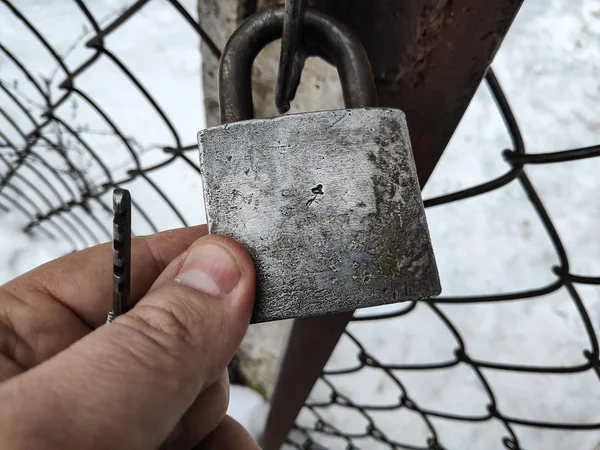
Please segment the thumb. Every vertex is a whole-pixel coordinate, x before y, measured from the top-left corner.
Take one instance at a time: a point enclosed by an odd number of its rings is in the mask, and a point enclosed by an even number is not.
[[[58,355],[33,369],[0,385],[0,434],[8,448],[156,448],[164,441],[199,393],[215,382],[233,355],[247,329],[253,304],[255,275],[252,261],[241,245],[225,237],[212,235],[201,238],[167,267],[144,298],[128,313],[91,333]]]

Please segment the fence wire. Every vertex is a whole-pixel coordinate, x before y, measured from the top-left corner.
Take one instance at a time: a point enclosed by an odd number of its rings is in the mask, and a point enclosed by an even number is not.
[[[356,322],[394,319],[406,316],[418,308],[428,308],[451,334],[457,343],[451,360],[428,364],[385,364],[378,361],[351,331],[345,330],[345,336],[353,342],[357,350],[356,363],[348,368],[324,371],[320,379],[330,390],[329,400],[324,402],[309,402],[304,407],[314,418],[314,427],[296,425],[297,434],[303,439],[288,439],[288,444],[300,449],[319,448],[318,435],[334,436],[345,441],[347,450],[371,447],[361,447],[361,441],[377,442],[395,449],[426,450],[447,450],[431,418],[462,422],[478,422],[497,421],[503,425],[506,435],[502,440],[503,447],[512,450],[522,450],[514,425],[560,430],[600,430],[600,422],[588,423],[574,423],[533,420],[525,417],[515,417],[502,412],[498,405],[497,397],[482,369],[520,373],[569,375],[591,371],[600,382],[599,346],[597,334],[585,305],[577,291],[577,284],[599,285],[600,277],[578,275],[570,272],[568,255],[552,222],[524,168],[527,164],[551,164],[600,156],[600,145],[547,153],[527,154],[519,127],[496,77],[490,67],[485,78],[506,125],[513,147],[500,153],[509,167],[504,175],[476,186],[423,201],[426,207],[432,207],[484,194],[514,182],[520,184],[551,241],[559,263],[550,268],[556,279],[552,283],[533,289],[502,294],[455,297],[441,297],[402,304],[397,311],[367,316],[355,316],[352,320]],[[589,348],[582,348],[582,362],[574,365],[541,365],[509,364],[478,359],[470,356],[467,343],[449,317],[440,309],[438,305],[490,303],[534,299],[560,290],[565,289],[580,316],[589,344]],[[396,371],[431,371],[463,365],[469,368],[484,388],[488,401],[486,409],[479,414],[461,414],[424,408],[413,399]],[[392,383],[398,387],[398,399],[391,399],[388,405],[358,403],[336,390],[336,377],[358,372],[366,368],[382,370]],[[403,409],[419,414],[430,435],[421,447],[395,440],[380,429],[370,413],[383,411],[398,412]],[[367,424],[366,428],[351,433],[343,432],[324,418],[323,411],[334,406],[353,409],[363,416]],[[401,318],[396,325],[402,327]]]
[[[320,380],[330,391],[328,401],[307,403],[304,410],[313,418],[313,426],[298,425],[287,443],[299,449],[320,448],[319,436],[338,437],[348,450],[360,448],[367,442],[375,442],[397,449],[448,449],[440,438],[434,420],[477,423],[496,421],[503,426],[506,434],[502,442],[506,449],[522,449],[515,427],[524,426],[560,430],[600,430],[600,423],[573,423],[532,420],[503,413],[483,369],[520,373],[561,375],[590,372],[600,381],[600,352],[597,335],[585,305],[577,291],[577,284],[600,285],[600,276],[583,276],[571,272],[567,253],[553,224],[525,170],[528,164],[551,164],[600,156],[600,145],[549,153],[527,153],[519,128],[494,73],[489,69],[486,79],[512,139],[512,148],[499,154],[506,161],[508,169],[504,175],[474,187],[426,200],[425,207],[433,207],[484,194],[513,182],[519,183],[551,240],[558,259],[558,265],[549,268],[556,278],[552,283],[533,289],[503,294],[462,297],[444,297],[401,304],[396,312],[354,317],[354,321],[397,320],[400,327],[402,318],[421,308],[429,309],[454,337],[456,344],[452,360],[428,364],[384,364],[348,329],[344,334],[357,348],[356,363],[348,368],[324,371]],[[100,213],[111,213],[108,193],[115,187],[141,179],[152,188],[183,225],[187,225],[184,215],[149,174],[181,160],[199,175],[194,153],[188,156],[187,151],[196,149],[196,144],[183,142],[171,121],[152,94],[105,44],[106,38],[139,12],[150,0],[138,0],[102,28],[83,0],[73,0],[93,31],[93,37],[84,44],[94,53],[75,68],[69,67],[53,46],[16,6],[16,2],[0,0],[43,46],[56,63],[64,78],[59,84],[62,94],[57,98],[52,97],[49,82],[39,82],[27,60],[0,42],[0,53],[20,71],[22,82],[31,84],[44,100],[42,119],[35,118],[27,101],[14,85],[0,79],[0,92],[27,117],[27,127],[23,126],[0,104],[0,167],[0,211],[17,210],[26,217],[25,232],[38,231],[52,238],[59,237],[71,243],[72,251],[111,239],[109,222],[100,220]],[[506,302],[536,298],[565,289],[579,314],[589,342],[587,348],[581,348],[583,360],[575,365],[538,366],[481,360],[470,356],[468,344],[440,305]],[[147,106],[159,115],[172,134],[172,142],[161,147],[163,159],[148,166],[142,164],[139,149],[92,97],[77,86],[77,79],[94,68],[101,59],[107,60],[120,70],[147,101]],[[420,406],[405,386],[398,371],[431,371],[464,365],[473,372],[485,390],[488,401],[486,409],[479,414],[463,414],[433,410]],[[74,98],[89,105],[124,146],[122,152],[130,157],[124,177],[117,178],[98,151],[87,140],[84,132],[56,114],[57,108]],[[336,378],[366,369],[380,369],[398,389],[399,395],[384,405],[359,403],[336,390]],[[420,447],[395,440],[380,428],[374,415],[381,412],[398,413],[404,409],[420,415],[430,435]],[[326,419],[324,412],[333,407],[352,409],[364,417],[367,427],[347,433],[341,430]],[[219,49],[183,6],[177,0],[166,0],[205,43],[214,57],[221,55]],[[92,180],[77,158],[85,154],[103,175]],[[152,231],[158,231],[151,213],[133,201],[133,208]],[[8,136],[15,132],[20,138],[19,143]]]
[[[118,57],[105,46],[105,40],[141,10],[151,0],[138,0],[102,29],[83,0],[73,0],[93,31],[93,37],[85,43],[86,47],[93,50],[93,54],[76,67],[70,69],[57,50],[17,7],[17,2],[1,0],[15,18],[23,24],[54,60],[64,77],[59,84],[61,94],[57,99],[52,98],[49,80],[38,81],[34,69],[27,62],[0,41],[0,53],[21,72],[22,82],[29,82],[44,100],[44,105],[36,105],[43,110],[42,120],[36,119],[32,113],[29,99],[22,94],[17,84],[0,79],[0,89],[13,104],[26,116],[29,122],[27,130],[0,105],[0,114],[6,121],[0,130],[0,171],[0,210],[7,211],[11,208],[23,214],[28,222],[24,231],[36,230],[51,238],[59,237],[70,243],[73,251],[112,239],[107,222],[98,219],[100,211],[111,213],[111,201],[107,195],[113,188],[142,180],[149,185],[184,226],[188,225],[183,213],[149,175],[177,161],[182,161],[199,175],[199,170],[194,153],[186,156],[186,151],[197,150],[197,143],[183,143],[174,125],[152,94]],[[120,128],[118,123],[89,95],[77,86],[77,79],[93,69],[103,58],[116,66],[146,100],[148,108],[157,113],[172,134],[172,143],[162,146],[163,159],[148,166],[142,165],[140,148]],[[55,113],[58,108],[73,100],[85,103],[102,119],[107,129],[121,141],[122,152],[129,157],[125,174],[117,179],[102,154],[89,143],[84,130],[72,125]],[[210,51],[218,57],[220,52],[198,23],[177,0],[166,0],[207,45]],[[133,199],[132,209],[145,223],[145,227],[155,232],[159,230],[151,214]],[[83,166],[79,161],[82,153],[101,175],[92,180],[88,175],[90,167]],[[8,127],[19,136],[22,142],[14,142],[3,127]]]

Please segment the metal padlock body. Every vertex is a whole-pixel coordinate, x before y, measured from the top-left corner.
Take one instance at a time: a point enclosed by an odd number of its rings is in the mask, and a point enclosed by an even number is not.
[[[208,129],[200,133],[201,170],[204,175],[204,195],[210,233],[226,234],[246,245],[256,265],[258,289],[253,317],[254,322],[322,314],[438,295],[440,291],[439,279],[431,246],[404,115],[400,110],[377,108],[326,111],[239,122]]]
[[[440,285],[430,241],[404,114],[399,110],[383,108],[357,108],[374,102],[375,92],[367,57],[361,44],[342,26],[315,12],[307,11],[304,26],[321,40],[325,40],[332,51],[329,55],[338,67],[342,85],[354,89],[344,89],[345,102],[351,109],[295,114],[269,119],[249,119],[253,116],[250,86],[250,69],[255,55],[266,43],[281,35],[282,10],[270,10],[259,13],[242,25],[230,40],[221,59],[220,82],[222,121],[228,123],[199,132],[199,139],[205,203],[209,232],[228,235],[245,245],[257,266],[257,289],[252,321],[256,322],[324,314],[439,295]],[[260,27],[262,40],[251,43],[246,36]],[[226,78],[232,72],[248,74],[229,83]],[[247,45],[254,46],[250,52],[235,50]]]

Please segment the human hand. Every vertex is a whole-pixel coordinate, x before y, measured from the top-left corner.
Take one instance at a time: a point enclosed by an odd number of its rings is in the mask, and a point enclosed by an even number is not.
[[[252,261],[242,246],[223,236],[206,236],[206,226],[199,226],[132,239],[131,299],[137,306],[110,324],[103,326],[112,301],[112,251],[109,243],[66,256],[39,267],[0,287],[0,447],[8,449],[191,449],[259,449],[245,430],[226,415],[229,391],[226,367],[246,332],[253,306],[255,273]]]

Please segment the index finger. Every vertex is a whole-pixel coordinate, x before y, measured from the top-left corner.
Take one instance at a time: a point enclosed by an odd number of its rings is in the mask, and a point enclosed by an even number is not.
[[[92,328],[96,328],[105,322],[112,303],[112,250],[111,243],[106,243],[56,259],[18,277],[3,286],[9,292],[29,304],[41,301],[57,301],[74,312],[82,321]],[[206,224],[192,227],[176,229],[151,235],[132,238],[131,298],[133,303],[137,302],[149,289],[157,278],[170,262],[187,249],[194,241],[207,234]]]

